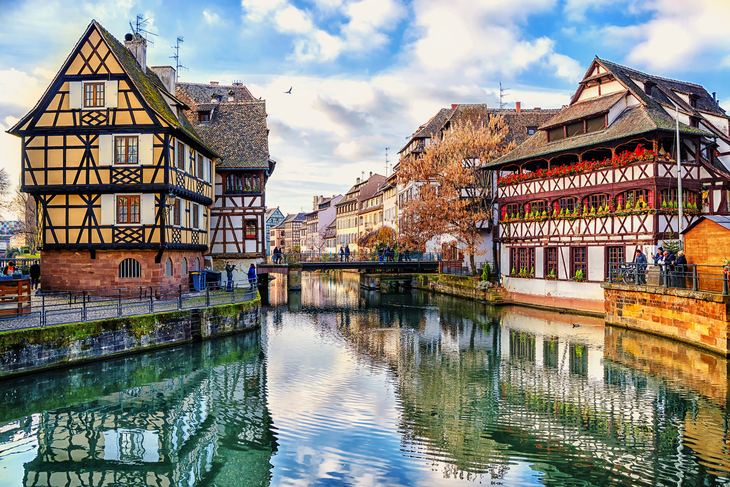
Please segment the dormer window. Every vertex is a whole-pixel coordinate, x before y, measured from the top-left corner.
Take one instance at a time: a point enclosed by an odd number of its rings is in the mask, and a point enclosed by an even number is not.
[[[647,95],[652,96],[652,89],[655,85],[656,84],[650,81],[646,81],[645,83],[644,81],[644,90]]]
[[[689,103],[691,107],[696,108],[697,108],[697,102],[699,97],[695,95],[690,95],[689,98]]]
[[[690,126],[695,128],[699,128],[699,118],[695,117],[690,117]]]
[[[533,135],[536,133],[537,127],[532,126],[530,127],[526,127],[527,135]]]
[[[579,135],[586,134],[602,130],[606,128],[606,115],[601,115],[592,118],[577,122],[574,122],[567,125],[554,128],[548,130],[548,141],[550,142],[572,137]]]
[[[198,113],[198,118],[199,122],[210,122],[211,111],[202,111]]]

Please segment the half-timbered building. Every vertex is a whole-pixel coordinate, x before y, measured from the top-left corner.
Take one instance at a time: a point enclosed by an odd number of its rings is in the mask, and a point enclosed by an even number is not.
[[[729,118],[704,88],[698,85],[661,78],[595,58],[567,108],[540,127],[537,133],[511,152],[486,167],[500,173],[498,184],[500,259],[504,285],[516,300],[541,302],[561,307],[603,310],[603,292],[599,284],[608,278],[611,264],[634,260],[636,248],[641,248],[648,257],[665,239],[677,239],[680,230],[687,227],[701,214],[727,214],[729,181],[725,156],[717,149],[727,143]],[[681,193],[678,192],[678,154],[681,158]],[[676,124],[677,113],[679,117],[680,147],[677,151]]]
[[[255,98],[246,87],[239,83],[226,86],[212,82],[208,84],[188,83],[177,83],[177,96],[192,108],[187,113],[188,118],[201,138],[221,156],[215,166],[215,203],[211,210],[211,254],[214,269],[223,269],[226,261],[237,262],[237,270],[245,273],[250,263],[264,262],[266,258],[265,185],[276,164],[269,156],[265,101]]]
[[[169,67],[148,68],[146,64],[146,40],[138,34],[127,34],[123,45],[97,22],[92,21],[35,107],[8,131],[22,139],[21,190],[33,196],[37,205],[38,244],[42,251],[43,288],[47,290],[71,290],[187,283],[188,271],[201,268],[203,253],[208,250],[208,206],[212,204],[212,161],[218,155],[201,140],[183,114],[186,105],[174,95],[175,70]]]

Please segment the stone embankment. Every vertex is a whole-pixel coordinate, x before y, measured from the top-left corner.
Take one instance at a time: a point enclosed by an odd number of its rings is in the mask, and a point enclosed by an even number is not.
[[[605,319],[607,324],[628,328],[671,338],[703,348],[730,357],[730,297],[719,294],[681,289],[666,288],[659,286],[641,286],[603,283],[605,300]]]
[[[501,288],[490,285],[485,281],[481,281],[478,277],[464,276],[458,276],[446,274],[418,274],[413,277],[411,286],[418,289],[430,290],[440,293],[481,301],[495,305],[508,303],[505,291]]]
[[[133,353],[199,340],[203,340],[258,328],[261,322],[261,301],[258,297],[254,300],[242,303],[111,319],[88,322],[15,330],[0,333],[0,378]]]

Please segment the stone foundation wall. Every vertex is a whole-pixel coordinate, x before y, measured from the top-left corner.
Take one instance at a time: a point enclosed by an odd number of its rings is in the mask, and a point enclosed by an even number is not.
[[[494,288],[480,289],[479,286],[480,278],[467,276],[457,276],[446,274],[421,274],[413,277],[411,286],[415,288],[428,290],[459,297],[489,302],[494,304],[502,302],[502,297]]]
[[[603,284],[605,300],[605,319],[608,324],[647,332],[683,341],[727,356],[730,351],[730,296],[685,290],[650,286],[636,286],[620,284]]]
[[[249,302],[199,309],[186,310],[98,321],[11,331],[0,333],[0,378],[66,365],[84,362],[189,342],[257,328],[261,323],[260,298]]]
[[[89,251],[77,251],[55,250],[57,251],[41,251],[41,287],[46,292],[75,291],[169,285],[188,284],[190,275],[182,275],[182,259],[187,258],[189,272],[194,270],[195,261],[197,257],[201,270],[203,266],[203,257],[201,252],[181,251],[165,251],[159,264],[155,263],[156,251],[134,251],[130,250],[108,251],[96,251],[94,260]],[[141,278],[119,278],[119,265],[125,258],[133,258],[141,264]],[[172,260],[173,277],[165,277],[165,266],[168,258]]]

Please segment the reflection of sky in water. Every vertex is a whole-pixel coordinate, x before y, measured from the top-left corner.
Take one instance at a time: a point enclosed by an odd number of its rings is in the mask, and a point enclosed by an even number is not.
[[[38,428],[39,415],[35,414],[30,417],[29,424],[21,424],[21,421],[16,421],[3,425],[0,429],[0,434],[14,431],[10,440],[0,444],[0,486],[20,486],[23,482],[24,471],[22,465],[33,460],[36,457],[38,449],[38,440],[36,436]]]

